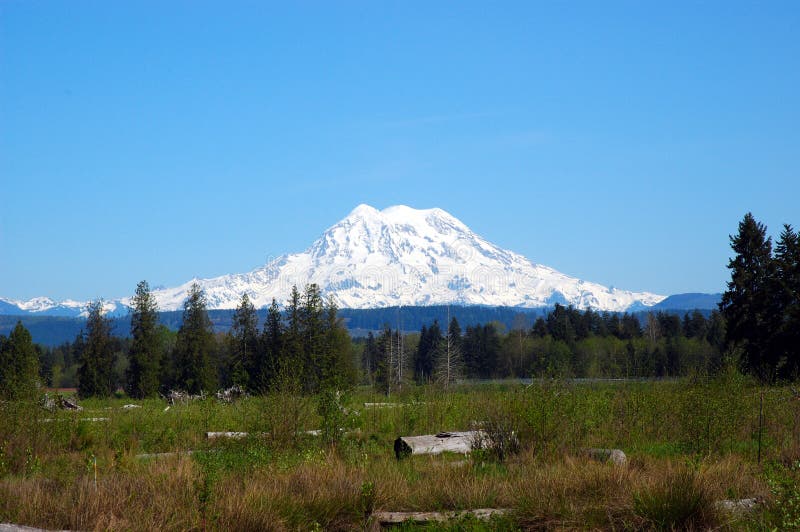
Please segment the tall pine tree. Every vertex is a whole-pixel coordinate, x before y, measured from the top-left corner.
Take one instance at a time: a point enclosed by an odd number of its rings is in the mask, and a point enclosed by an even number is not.
[[[350,337],[346,328],[338,317],[338,309],[333,299],[329,298],[325,305],[325,364],[321,382],[323,389],[341,389],[346,388],[355,383],[356,373],[352,356],[352,346]]]
[[[183,321],[178,333],[175,347],[176,383],[179,387],[184,388],[191,393],[197,393],[214,390],[217,386],[216,364],[214,362],[215,341],[211,322],[208,315],[205,294],[196,282],[190,288],[188,297],[184,304]]]
[[[800,236],[788,223],[784,228],[775,247],[772,291],[773,289],[773,306],[772,311],[780,317],[778,328],[773,338],[772,349],[779,355],[781,362],[780,376],[784,378],[797,379],[800,375]]]
[[[29,332],[19,320],[7,339],[0,337],[0,398],[11,399],[29,399],[35,395],[38,381],[39,365],[38,358]]]
[[[249,389],[254,389],[257,381],[257,368],[259,344],[258,339],[258,319],[254,305],[250,301],[249,296],[245,293],[234,313],[231,332],[232,340],[232,355],[229,362],[230,368],[229,372],[233,384],[237,384]]]
[[[772,277],[771,239],[766,236],[766,227],[755,220],[751,213],[747,213],[739,224],[737,234],[730,237],[731,246],[735,254],[730,260],[728,266],[731,272],[731,279],[728,283],[720,304],[720,310],[727,323],[726,336],[726,344],[742,348],[745,368],[766,381],[774,381],[777,375],[778,361],[768,347],[775,329],[775,316],[771,312],[770,284]]]
[[[324,308],[323,301],[319,287],[315,284],[310,284],[305,287],[302,305],[300,309],[300,333],[302,346],[304,374],[303,379],[306,392],[313,392],[318,390],[323,379],[328,370],[329,362],[326,355],[324,320]]]
[[[115,354],[113,348],[111,334],[111,321],[103,315],[103,303],[101,299],[88,304],[88,317],[79,360],[80,364],[78,370],[78,395],[83,398],[92,396],[103,397],[110,397],[115,390],[114,373]]]
[[[142,398],[155,396],[158,391],[163,353],[158,328],[157,304],[147,282],[143,280],[138,283],[132,302],[133,308],[131,315],[131,346],[129,352],[129,364],[126,374],[126,391],[131,397]]]
[[[268,311],[263,330],[260,347],[257,352],[257,357],[255,367],[251,376],[253,389],[260,393],[266,393],[272,386],[279,371],[279,362],[282,356],[284,340],[284,326],[280,310],[275,299],[273,299]]]
[[[305,371],[304,348],[302,333],[302,304],[300,292],[297,287],[293,285],[288,306],[286,310],[286,326],[284,332],[281,352],[278,361],[278,377],[281,387],[289,387],[293,388],[300,383]]]

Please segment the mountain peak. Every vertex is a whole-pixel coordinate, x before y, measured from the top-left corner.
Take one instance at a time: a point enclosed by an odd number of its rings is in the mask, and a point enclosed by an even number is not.
[[[573,305],[577,308],[615,311],[652,306],[665,298],[654,294],[629,292],[573,278],[545,266],[535,264],[518,254],[498,247],[473,232],[457,218],[439,208],[417,209],[404,205],[394,205],[381,210],[361,203],[344,218],[326,230],[306,251],[283,256],[248,273],[227,275],[211,279],[194,279],[180,286],[153,291],[161,310],[176,310],[181,308],[192,282],[198,282],[205,292],[209,308],[235,308],[245,292],[256,307],[268,306],[273,298],[282,304],[288,300],[292,287],[316,283],[325,297],[332,297],[342,308],[370,308],[398,306],[453,304],[496,306],[543,307],[558,303]],[[117,301],[123,305],[130,304],[126,298]]]
[[[373,207],[367,204],[362,203],[352,210],[345,219],[353,218],[372,217],[376,216],[380,211]]]

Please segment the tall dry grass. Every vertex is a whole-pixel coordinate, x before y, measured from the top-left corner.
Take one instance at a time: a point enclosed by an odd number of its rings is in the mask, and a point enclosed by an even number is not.
[[[723,499],[758,497],[770,504],[772,499],[800,500],[796,487],[800,406],[785,389],[770,389],[764,393],[763,459],[782,464],[779,490],[769,488],[763,466],[756,463],[759,390],[730,375],[724,379],[613,385],[547,381],[528,387],[516,385],[460,387],[443,394],[439,389],[410,387],[389,400],[404,406],[365,410],[363,401],[387,401],[362,391],[346,407],[357,411],[355,432],[332,448],[302,432],[323,426],[316,398],[286,395],[252,398],[229,406],[210,401],[165,409],[161,401],[144,401],[141,409],[121,411],[123,401],[86,401],[84,413],[45,412],[35,405],[0,403],[0,520],[54,529],[97,530],[261,530],[360,529],[370,525],[365,515],[372,509],[426,511],[495,507],[513,509],[505,524],[523,529],[610,529],[728,528],[793,523],[798,517],[781,509],[764,518],[721,514],[714,503]],[[520,451],[491,458],[476,452],[472,457],[416,457],[396,462],[391,443],[398,436],[467,429],[479,425],[492,430],[492,419],[498,432],[513,430]],[[621,468],[589,461],[581,456],[582,447],[618,447],[630,455],[629,466]],[[209,442],[202,435],[206,431],[237,430],[266,435],[228,442]],[[143,462],[135,458],[136,453],[196,450],[194,455]],[[81,417],[110,416],[108,423],[82,422]],[[98,478],[95,488],[93,466],[96,459]]]
[[[7,479],[0,482],[0,513],[4,520],[52,529],[97,530],[313,530],[357,530],[368,524],[364,516],[370,509],[424,511],[493,507],[514,509],[510,521],[522,529],[584,528],[605,529],[703,529],[738,526],[732,517],[721,514],[714,503],[732,493],[765,495],[766,489],[751,467],[732,456],[721,461],[690,465],[670,459],[642,459],[624,468],[568,456],[546,463],[532,453],[522,454],[502,465],[482,464],[450,465],[454,462],[440,457],[398,462],[390,458],[376,458],[367,465],[349,463],[337,453],[331,452],[288,468],[269,465],[246,474],[229,470],[217,470],[206,509],[199,502],[208,468],[192,458],[182,457],[144,464],[103,475],[95,486],[91,475],[85,475],[70,484],[43,479]],[[364,485],[375,485],[375,501],[364,501]]]

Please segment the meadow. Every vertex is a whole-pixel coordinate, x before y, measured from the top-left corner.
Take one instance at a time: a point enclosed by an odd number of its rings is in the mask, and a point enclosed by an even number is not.
[[[212,397],[167,407],[165,400],[134,401],[128,398],[82,401],[83,412],[49,411],[34,403],[0,402],[0,521],[52,529],[93,530],[351,530],[380,528],[373,511],[436,511],[496,508],[508,511],[486,523],[467,517],[446,523],[398,525],[400,529],[462,530],[595,529],[620,530],[720,529],[783,529],[800,527],[800,399],[791,387],[761,387],[732,370],[714,378],[629,382],[546,380],[456,386],[446,391],[433,386],[409,386],[389,397],[361,387],[342,394],[303,395],[289,391],[224,403]],[[392,447],[397,437],[477,428],[503,444],[457,454],[396,458]],[[586,448],[623,449],[629,461],[623,466],[593,461],[585,453]],[[754,509],[730,511],[719,502],[756,499]],[[242,438],[206,438],[208,431],[248,432]]]

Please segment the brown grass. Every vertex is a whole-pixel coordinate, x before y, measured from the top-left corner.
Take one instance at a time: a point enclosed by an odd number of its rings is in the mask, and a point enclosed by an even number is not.
[[[680,524],[683,528],[735,527],[735,523],[716,512],[713,502],[732,494],[752,496],[767,493],[751,467],[733,457],[694,467],[675,461],[646,459],[625,468],[566,456],[554,463],[543,463],[532,455],[520,455],[506,465],[441,467],[442,458],[425,458],[400,462],[390,459],[375,459],[366,466],[350,464],[331,452],[322,460],[287,468],[269,467],[246,474],[222,472],[214,484],[205,516],[197,499],[205,470],[193,459],[182,457],[121,468],[99,478],[97,488],[88,474],[70,484],[43,479],[6,479],[0,483],[0,514],[5,520],[52,529],[97,530],[187,530],[195,529],[244,530],[305,530],[317,527],[327,530],[353,530],[365,526],[361,487],[366,481],[376,483],[375,510],[444,510],[486,507],[513,508],[513,520],[521,529],[625,529],[660,528],[650,515],[637,515],[633,495],[644,493],[663,498],[661,488],[672,486],[687,474],[702,495],[697,515]]]

